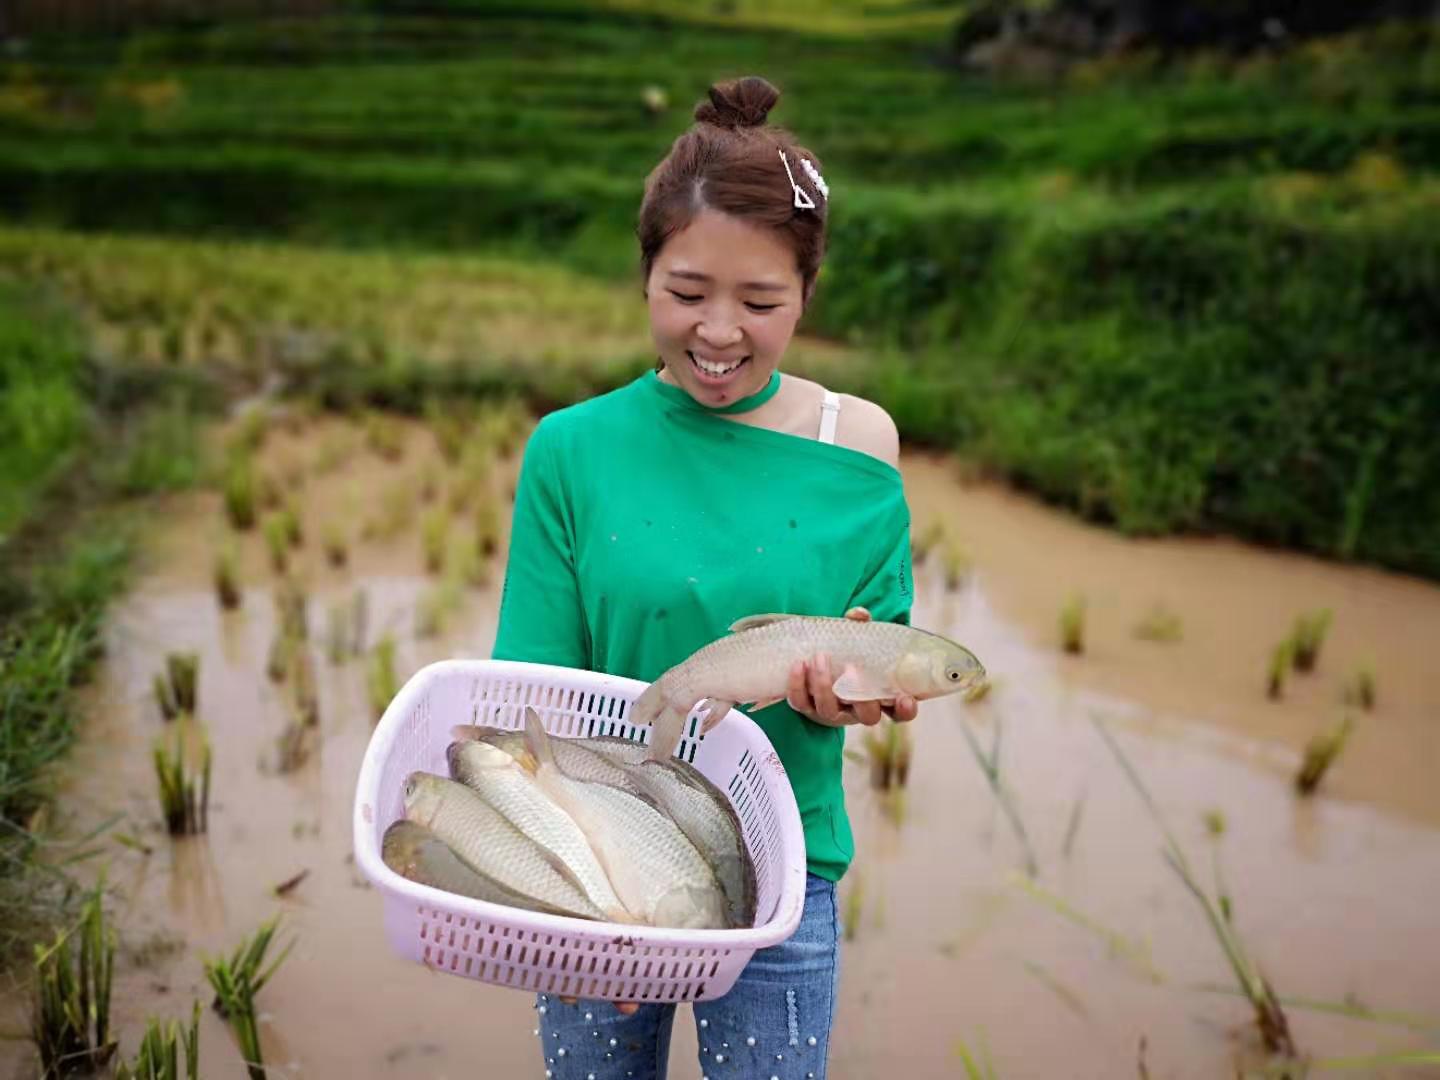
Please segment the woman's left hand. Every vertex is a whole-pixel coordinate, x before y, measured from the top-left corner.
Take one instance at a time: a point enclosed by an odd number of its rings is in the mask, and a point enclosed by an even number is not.
[[[876,725],[884,714],[899,722],[910,722],[918,713],[918,702],[910,695],[901,695],[892,701],[866,701],[847,703],[836,697],[833,686],[843,672],[831,670],[828,656],[820,653],[809,661],[798,661],[792,666],[787,689],[787,701],[792,708],[814,722],[828,726],[837,727],[858,723],[868,726]],[[859,621],[870,621],[870,612],[861,606],[846,611],[845,617]]]

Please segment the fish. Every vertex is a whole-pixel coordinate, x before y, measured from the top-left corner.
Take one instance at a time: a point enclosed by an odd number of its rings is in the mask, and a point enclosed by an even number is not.
[[[554,914],[572,914],[566,910],[509,888],[465,863],[432,830],[414,821],[401,818],[387,828],[382,841],[382,859],[390,869],[412,881],[459,895],[498,904]]]
[[[408,776],[405,789],[405,819],[427,827],[441,839],[466,865],[512,891],[568,915],[603,920],[609,916],[589,899],[555,856],[528,837],[473,790],[458,781],[417,770]]]
[[[589,900],[613,921],[632,921],[580,825],[535,783],[533,765],[529,768],[500,748],[483,741],[456,741],[447,748],[447,759],[452,777],[475,791],[515,827],[554,856],[569,877],[579,885]]]
[[[727,925],[732,928],[749,927],[754,924],[757,898],[755,869],[746,848],[739,819],[728,798],[693,766],[671,758],[664,761],[641,761],[630,770],[635,782],[695,845],[714,871],[725,899]]]
[[[710,707],[703,728],[710,731],[737,703],[760,709],[785,699],[792,664],[824,652],[841,672],[833,687],[837,697],[847,702],[893,700],[904,693],[921,701],[968,689],[985,678],[985,670],[976,656],[962,645],[934,633],[901,624],[830,617],[770,613],[745,617],[729,626],[730,634],[706,645],[662,674],[641,693],[630,709],[628,722],[652,727],[650,759],[663,760],[675,753],[686,717],[704,699]]]
[[[560,738],[550,737],[550,745],[560,770],[573,779],[612,784],[643,798],[673,820],[711,866],[725,896],[727,925],[732,928],[753,926],[756,903],[755,871],[744,844],[740,822],[728,798],[693,765],[672,757],[662,762],[647,761],[648,746],[621,737]],[[530,757],[523,731],[458,724],[451,732],[457,739],[472,738],[487,741],[523,763]]]
[[[525,708],[525,737],[530,757],[534,759],[536,781],[549,796],[566,809],[585,832],[627,911],[649,925],[687,929],[724,928],[726,924],[724,893],[714,870],[677,824],[650,803],[616,786],[573,779],[559,768],[552,746],[556,741],[546,733],[536,711]]]
[[[551,743],[558,766],[571,778],[611,784],[628,790],[640,797],[646,797],[632,779],[623,764],[610,752],[596,752],[601,748],[592,746],[598,739],[552,738]],[[484,742],[500,749],[522,764],[529,764],[524,731],[473,725],[455,725],[451,735],[459,742],[470,740]],[[642,760],[648,749],[641,744],[636,760]]]

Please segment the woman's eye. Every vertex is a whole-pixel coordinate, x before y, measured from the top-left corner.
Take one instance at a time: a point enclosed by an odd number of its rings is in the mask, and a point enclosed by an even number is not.
[[[775,309],[781,305],[776,304],[766,305],[750,303],[747,302],[747,307],[752,311],[758,313],[766,313]]]
[[[683,294],[672,290],[668,290],[679,300],[686,303],[694,303],[703,298],[700,294],[693,295]]]

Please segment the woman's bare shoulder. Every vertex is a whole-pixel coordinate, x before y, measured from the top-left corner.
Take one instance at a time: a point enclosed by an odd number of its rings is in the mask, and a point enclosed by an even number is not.
[[[836,431],[836,444],[866,453],[896,468],[899,464],[899,437],[895,422],[883,407],[866,399],[843,393],[840,397],[840,411]]]

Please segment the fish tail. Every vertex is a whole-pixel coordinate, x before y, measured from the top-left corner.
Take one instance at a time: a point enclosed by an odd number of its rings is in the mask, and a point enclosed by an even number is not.
[[[685,715],[677,710],[669,698],[662,680],[657,680],[644,690],[630,708],[628,718],[630,723],[637,725],[647,725],[651,727],[650,751],[649,760],[667,760],[673,753],[682,733]]]

